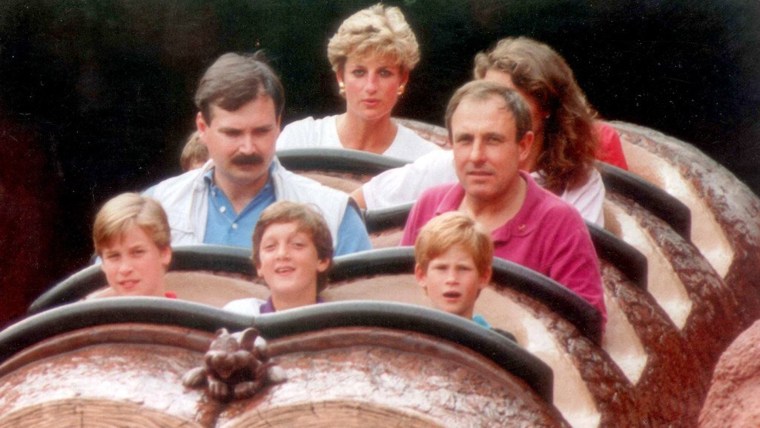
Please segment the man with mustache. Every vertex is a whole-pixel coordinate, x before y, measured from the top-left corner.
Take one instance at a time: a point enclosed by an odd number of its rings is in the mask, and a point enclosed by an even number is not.
[[[173,245],[206,243],[250,248],[253,229],[262,211],[277,200],[288,200],[313,205],[325,218],[336,246],[336,255],[370,249],[371,245],[365,227],[357,209],[349,203],[348,195],[286,170],[275,157],[275,143],[279,135],[284,102],[284,92],[279,79],[270,67],[258,59],[261,55],[242,55],[227,53],[218,58],[206,71],[201,79],[195,95],[195,103],[199,110],[196,119],[197,130],[201,141],[208,149],[210,160],[201,168],[166,180],[150,188],[145,193],[160,201],[166,210],[171,228]]]
[[[422,194],[410,212],[400,245],[414,245],[421,228],[432,218],[448,211],[462,211],[490,231],[494,246],[494,255],[520,264],[549,277],[573,291],[592,305],[606,318],[601,279],[596,253],[585,224],[578,211],[555,195],[540,187],[528,173],[518,169],[529,155],[534,136],[531,130],[531,110],[518,92],[496,83],[485,81],[473,81],[459,88],[452,97],[447,107],[445,121],[452,147],[457,182],[431,188]]]

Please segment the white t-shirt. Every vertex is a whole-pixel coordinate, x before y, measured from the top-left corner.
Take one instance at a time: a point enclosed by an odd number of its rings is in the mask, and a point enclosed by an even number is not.
[[[223,307],[223,310],[247,316],[256,316],[260,315],[260,306],[267,302],[256,298],[244,298],[242,299],[232,300]]]
[[[422,192],[430,187],[458,181],[453,163],[453,152],[449,150],[442,150],[421,157],[417,160],[401,167],[388,170],[374,177],[368,182],[363,185],[362,190],[367,209],[383,209],[416,201]],[[581,186],[572,190],[563,192],[560,197],[578,210],[584,219],[601,227],[604,226],[603,206],[605,191],[601,176],[597,170],[593,169],[587,181]],[[530,174],[540,186],[542,181],[538,174],[534,172]]]
[[[290,123],[282,131],[277,141],[277,150],[311,148],[343,148],[338,136],[336,120],[338,116],[328,116],[321,119],[310,117]],[[434,143],[424,139],[416,133],[396,122],[397,131],[394,142],[381,154],[407,161],[413,161],[425,154],[435,151],[442,151],[441,147]]]

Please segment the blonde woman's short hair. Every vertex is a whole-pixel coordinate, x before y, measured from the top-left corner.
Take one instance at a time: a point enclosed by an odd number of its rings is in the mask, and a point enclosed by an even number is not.
[[[139,226],[152,240],[158,248],[162,249],[170,246],[171,238],[170,229],[166,213],[157,200],[135,193],[123,193],[107,201],[100,209],[96,216],[93,227],[93,243],[95,250],[98,255],[115,239],[119,239],[131,226]]]
[[[490,234],[479,224],[467,215],[459,211],[451,211],[432,218],[421,230],[415,242],[415,263],[425,272],[431,261],[444,253],[454,246],[459,245],[471,256],[480,276],[490,271],[492,263],[494,247]]]
[[[369,54],[375,54],[395,58],[399,65],[406,71],[411,71],[419,61],[420,57],[418,44],[415,36],[401,11],[398,7],[386,7],[380,3],[357,12],[342,22],[336,33],[329,41],[327,51],[329,60],[333,69],[337,73],[341,71],[348,57],[355,55],[361,56]]]

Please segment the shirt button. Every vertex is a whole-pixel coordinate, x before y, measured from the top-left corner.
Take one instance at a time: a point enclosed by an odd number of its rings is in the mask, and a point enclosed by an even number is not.
[[[525,230],[526,226],[525,224],[521,224],[518,228],[521,232]]]
[[[227,207],[223,206],[219,208],[220,213],[224,213],[226,212],[226,208]]]
[[[232,223],[232,226],[231,224],[232,229],[236,230],[238,227],[237,223]]]

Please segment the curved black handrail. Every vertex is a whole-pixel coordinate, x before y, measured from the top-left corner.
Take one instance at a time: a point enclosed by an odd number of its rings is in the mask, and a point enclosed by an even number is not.
[[[101,325],[119,323],[146,323],[187,327],[212,332],[222,327],[230,329],[241,330],[251,325],[252,318],[224,311],[207,305],[174,299],[154,297],[120,297],[114,298],[80,301],[72,304],[55,307],[20,320],[0,332],[0,363],[18,351],[53,336],[78,329]]]
[[[251,251],[240,248],[205,244],[203,245],[183,245],[174,247],[170,271],[202,270],[240,274],[247,276],[254,276],[255,272],[251,259]],[[99,265],[93,265],[79,271],[55,285],[33,301],[26,313],[34,314],[53,307],[83,299],[89,294],[105,286],[107,281]]]
[[[309,306],[298,310],[275,313],[257,317],[254,321],[254,325],[265,338],[276,338],[311,331],[317,326],[324,328],[367,326],[418,332],[462,345],[475,351],[488,358],[504,369],[521,378],[541,397],[548,403],[552,403],[553,383],[553,373],[550,367],[511,340],[498,333],[482,327],[468,320],[443,312],[415,305],[391,302],[363,301],[343,301]]]
[[[413,273],[415,264],[414,259],[414,251],[413,247],[391,247],[389,248],[374,249],[340,256],[335,258],[334,262],[329,274],[329,283],[343,281],[375,273],[392,274]]]
[[[647,288],[648,260],[640,251],[608,231],[592,223],[586,222],[586,224],[599,259],[608,261],[618,269],[636,285],[645,291]]]
[[[601,314],[590,304],[578,295],[551,279],[530,269],[500,258],[494,258],[493,267],[492,282],[502,285],[534,298],[571,323],[585,336],[598,345],[601,341],[603,330]],[[330,282],[336,282],[377,273],[391,274],[414,273],[414,251],[412,247],[396,247],[371,250],[337,257],[330,274]]]
[[[602,317],[598,310],[585,300],[567,288],[548,277],[516,263],[499,258],[494,258],[493,265],[492,282],[505,285],[510,288],[534,298],[571,323],[586,337],[596,344],[600,344],[603,333]]]
[[[621,194],[634,201],[664,221],[686,240],[690,242],[691,222],[691,216],[690,209],[682,202],[662,189],[650,183],[638,176],[622,169],[602,162],[597,162],[597,166],[607,191]]]
[[[414,203],[403,204],[391,207],[379,209],[371,209],[365,210],[364,215],[365,223],[368,233],[372,234],[384,230],[404,227],[409,213]]]
[[[366,174],[375,175],[387,170],[405,165],[407,161],[391,157],[363,151],[337,148],[306,148],[302,149],[293,149],[279,150],[275,153],[280,162],[288,170],[307,170],[314,169],[326,171],[333,171],[358,174]]]
[[[226,312],[206,305],[164,298],[136,297],[123,297],[90,301],[84,301],[51,309],[24,319],[0,332],[0,363],[16,353],[43,340],[74,330],[101,325],[125,323],[144,323],[184,327],[211,332],[223,327],[234,332],[253,325],[265,337],[272,339],[329,328],[348,327],[375,327],[418,332],[472,349],[524,381],[541,397],[548,402],[552,402],[553,372],[547,365],[512,341],[498,334],[459,317],[419,306],[387,302],[345,301],[315,305],[253,318]]]

